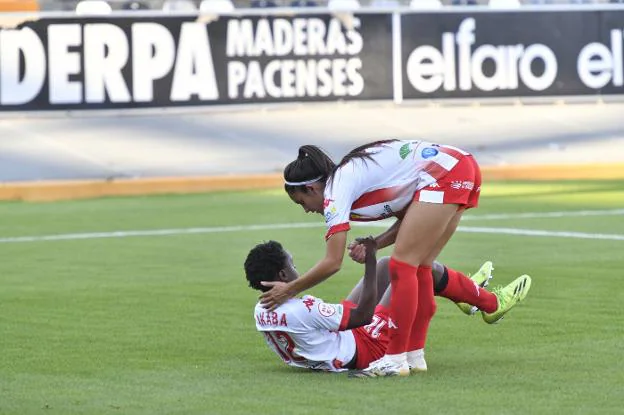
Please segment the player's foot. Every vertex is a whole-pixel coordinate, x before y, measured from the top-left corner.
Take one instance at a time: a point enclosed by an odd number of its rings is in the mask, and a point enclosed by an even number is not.
[[[492,278],[493,264],[491,261],[486,261],[481,267],[474,275],[470,276],[470,279],[476,284],[483,288],[487,287],[487,286]],[[478,307],[465,303],[456,303],[459,308],[463,312],[468,315],[474,315],[478,311]]]
[[[498,307],[496,311],[492,313],[488,313],[482,312],[483,319],[486,323],[491,324],[495,323],[501,320],[505,314],[519,302],[525,298],[531,286],[531,277],[527,275],[523,275],[505,287],[497,287],[492,292],[496,295],[498,303]]]
[[[421,373],[427,371],[427,364],[424,357],[424,349],[415,350],[407,353],[407,361],[409,369],[411,374]]]
[[[385,356],[371,363],[368,367],[362,370],[350,371],[349,377],[363,378],[368,377],[405,376],[409,376],[410,372],[410,369],[406,361],[398,364]]]

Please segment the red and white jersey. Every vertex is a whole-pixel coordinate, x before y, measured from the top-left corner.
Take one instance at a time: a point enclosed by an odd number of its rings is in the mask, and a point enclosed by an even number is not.
[[[328,371],[340,371],[343,366],[350,362],[355,355],[356,347],[354,336],[351,330],[343,331],[347,324],[350,311],[341,304],[330,304],[310,295],[302,298],[292,298],[272,311],[265,310],[258,302],[254,310],[257,330],[263,333],[266,341],[270,348],[286,363],[291,366]]]
[[[357,158],[353,159],[338,169],[332,179],[327,182],[324,194],[324,215],[328,229],[326,240],[334,233],[349,230],[349,221],[376,221],[395,215],[400,212],[411,202],[415,192],[429,186],[433,186],[452,169],[467,152],[450,146],[445,146],[423,141],[396,140],[366,149],[373,159]],[[427,192],[423,191],[419,200],[427,201]],[[433,199],[438,197],[437,192],[430,192]],[[430,202],[442,202],[434,199]]]

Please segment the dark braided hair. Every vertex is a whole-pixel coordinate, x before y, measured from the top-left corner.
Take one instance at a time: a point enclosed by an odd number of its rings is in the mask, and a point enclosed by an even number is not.
[[[261,285],[261,281],[275,281],[280,271],[285,268],[287,260],[287,255],[280,243],[272,240],[257,245],[250,250],[244,264],[245,274],[250,287],[264,292],[272,288]]]
[[[336,166],[332,159],[322,150],[318,147],[313,145],[304,145],[299,148],[297,159],[288,164],[284,170],[284,180],[287,182],[303,182],[317,178],[319,182],[326,183],[327,179],[332,175]],[[293,185],[285,184],[284,187],[289,194],[298,190],[303,192],[307,192],[306,185]]]

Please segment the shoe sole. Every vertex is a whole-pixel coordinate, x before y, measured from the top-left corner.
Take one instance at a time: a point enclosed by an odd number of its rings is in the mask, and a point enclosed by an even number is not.
[[[415,374],[426,373],[427,371],[427,369],[411,368],[410,369],[410,374]]]
[[[494,270],[495,269],[493,265],[489,265],[491,266],[490,271],[488,278],[480,284],[479,285],[483,288],[487,287],[488,286],[490,281],[493,277],[492,273]],[[491,264],[492,264],[491,260],[486,262],[487,264],[488,262]]]
[[[362,371],[349,371],[348,376],[348,378],[362,378],[375,377],[363,373]]]
[[[401,372],[394,374],[378,375],[373,373],[369,373],[361,371],[351,371],[348,375],[349,378],[368,378],[391,377],[406,377],[410,375],[411,371],[409,371],[402,373]]]
[[[525,274],[520,277],[525,277],[521,288],[519,294],[519,298],[518,302],[519,302],[525,299],[531,287],[532,283],[532,278],[528,275]]]

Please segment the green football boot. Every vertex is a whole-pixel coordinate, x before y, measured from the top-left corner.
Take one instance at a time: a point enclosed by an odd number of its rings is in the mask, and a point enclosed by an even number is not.
[[[477,285],[483,288],[487,287],[487,286],[492,278],[493,264],[491,261],[486,261],[481,267],[474,275],[470,276],[470,279]],[[468,315],[473,315],[478,311],[478,307],[465,303],[456,303],[461,311]]]
[[[485,322],[489,324],[493,324],[501,320],[505,314],[513,308],[516,304],[524,299],[530,289],[532,281],[530,276],[526,275],[522,275],[505,287],[497,287],[492,292],[497,296],[498,306],[497,310],[492,313],[488,313],[482,312],[482,316]]]

